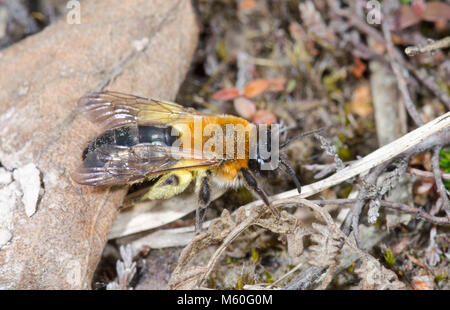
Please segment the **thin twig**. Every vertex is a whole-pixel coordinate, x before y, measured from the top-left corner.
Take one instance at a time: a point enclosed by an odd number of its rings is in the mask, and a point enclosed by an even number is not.
[[[446,225],[450,224],[450,219],[442,217],[438,217],[431,215],[419,208],[409,206],[405,204],[400,203],[381,200],[381,206],[388,208],[402,211],[407,213],[412,214],[426,221],[439,225]],[[325,200],[311,200],[311,202],[321,205],[342,204],[350,204],[357,203],[358,199],[329,199]]]
[[[443,49],[449,47],[450,47],[450,36],[449,36],[445,38],[437,41],[432,41],[432,42],[425,45],[411,46],[407,47],[405,50],[405,54],[409,56],[415,56],[422,53],[426,53],[434,51],[439,49]]]
[[[434,179],[435,177],[434,173],[432,172],[422,170],[414,168],[409,167],[406,172],[410,174],[418,176],[423,178]],[[450,180],[450,173],[441,173],[443,179],[446,180]]]
[[[302,165],[301,167],[306,170],[311,171],[318,171],[320,172],[326,170],[328,174],[329,173],[334,172],[336,169],[336,165],[335,163],[332,163],[328,164],[310,164]],[[418,176],[423,178],[434,179],[435,177],[433,172],[422,170],[416,168],[408,167],[406,171],[408,173],[412,175]],[[450,180],[450,173],[444,173],[446,172],[440,174],[442,174],[442,179],[446,180]],[[348,162],[344,162],[344,164],[348,165],[354,162],[355,161],[346,161]]]
[[[392,161],[392,159],[383,163],[374,169],[364,180],[365,186],[363,186],[358,196],[357,202],[355,204],[342,225],[342,230],[347,236],[353,229],[354,236],[358,246],[359,246],[360,242],[359,237],[359,227],[358,229],[360,215],[364,206],[368,200],[368,191],[367,186],[374,186],[379,176],[387,167]]]
[[[313,266],[309,268],[308,268],[303,271],[294,279],[284,287],[284,289],[289,290],[303,290],[307,289],[315,282],[319,279],[323,272],[325,272],[326,268],[325,268]],[[285,274],[288,275],[289,273]]]
[[[393,71],[397,79],[398,87],[402,95],[403,101],[408,113],[415,122],[417,126],[421,126],[424,123],[416,109],[408,90],[407,84],[403,75],[399,64],[396,60],[394,53],[394,46],[391,38],[391,34],[389,26],[389,20],[388,15],[389,14],[385,13],[385,19],[382,24],[382,28],[385,40],[390,63]]]
[[[440,101],[444,103],[448,110],[450,110],[450,98],[448,94],[438,86],[436,82],[434,77],[430,75],[428,75],[425,69],[417,69],[415,66],[408,62],[406,62],[406,67],[409,71],[413,73],[415,77],[433,93]]]

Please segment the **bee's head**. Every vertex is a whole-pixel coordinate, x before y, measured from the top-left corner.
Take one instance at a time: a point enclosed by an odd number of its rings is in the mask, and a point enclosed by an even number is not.
[[[273,139],[279,139],[278,130],[272,131],[271,128],[266,126],[264,130],[258,130],[258,136],[255,159],[249,159],[249,167],[252,171],[264,176],[269,176],[271,171],[278,169],[281,165],[286,173],[289,174],[296,186],[299,194],[301,190],[301,185],[293,168],[288,165],[280,156],[281,150],[294,141],[299,138],[322,131],[324,128],[303,133],[280,144],[279,141]],[[278,136],[273,136],[275,132]],[[266,155],[270,154],[270,156]]]
[[[274,131],[272,131],[270,127],[265,126],[263,131],[258,129],[258,137],[255,158],[249,160],[249,168],[254,172],[265,177],[269,177],[272,171],[278,169],[280,164],[290,176],[296,185],[299,193],[300,193],[301,187],[300,183],[293,169],[285,162],[280,157],[280,150],[288,144],[279,145],[279,141],[273,140],[279,138],[279,136],[273,136]],[[278,134],[278,129],[274,132]]]

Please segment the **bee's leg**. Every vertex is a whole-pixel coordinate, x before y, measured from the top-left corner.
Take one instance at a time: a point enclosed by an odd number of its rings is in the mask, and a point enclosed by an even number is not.
[[[268,197],[266,193],[259,187],[256,179],[252,172],[249,170],[244,168],[240,170],[244,178],[244,181],[247,187],[257,196],[261,199],[262,199],[265,204],[270,210],[277,219],[281,216],[278,210],[271,205]]]
[[[197,176],[196,183],[196,190],[199,196],[199,204],[196,211],[196,219],[195,228],[196,234],[199,234],[201,231],[204,218],[205,217],[207,208],[211,201],[211,191],[208,178],[205,173],[201,173]]]

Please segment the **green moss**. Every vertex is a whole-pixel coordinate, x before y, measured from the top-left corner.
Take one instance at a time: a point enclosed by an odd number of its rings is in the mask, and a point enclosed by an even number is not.
[[[256,248],[252,248],[251,253],[251,261],[253,264],[257,264],[259,260],[259,254]]]
[[[341,146],[340,148],[339,146],[337,153],[342,160],[344,161],[348,161],[352,159],[353,157],[351,150],[346,146]]]
[[[388,248],[384,250],[384,258],[387,266],[389,267],[393,267],[396,261],[395,257],[392,251]]]
[[[265,282],[268,283],[273,283],[273,279],[270,273],[266,271],[264,271],[265,278]]]
[[[448,275],[444,274],[440,274],[440,275],[435,276],[434,280],[436,283],[437,284],[442,281],[444,281],[448,279]]]
[[[286,92],[289,93],[293,91],[296,87],[297,82],[295,81],[297,80],[291,79],[287,82],[286,88]]]
[[[242,290],[244,286],[245,282],[244,284],[244,280],[243,277],[240,276],[238,279],[237,284],[236,282],[235,289],[238,290]]]
[[[353,186],[352,184],[348,183],[343,183],[340,187],[337,193],[337,197],[340,198],[347,198],[352,190]]]
[[[226,256],[225,259],[225,264],[229,265],[230,264],[232,263],[232,259],[228,256]]]
[[[446,173],[450,173],[450,151],[445,151],[443,148],[440,153],[441,158],[440,161],[440,165]],[[448,191],[449,189],[450,191],[450,180],[443,180],[444,184]]]

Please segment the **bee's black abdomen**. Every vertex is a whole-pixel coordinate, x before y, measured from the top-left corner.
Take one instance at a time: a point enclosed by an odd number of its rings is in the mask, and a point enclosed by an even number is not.
[[[156,126],[125,126],[106,131],[90,143],[84,151],[82,157],[85,161],[88,155],[100,147],[107,145],[114,145],[131,147],[137,144],[148,143],[150,144],[171,146],[177,138],[177,136],[172,136],[172,127],[168,126],[164,127]]]
[[[177,137],[172,135],[172,127],[168,126],[169,127],[146,126],[138,126],[139,134],[139,143],[149,143],[153,144],[162,145],[172,146]]]
[[[84,151],[82,157],[84,161],[88,154],[93,152],[100,147],[107,145],[111,145],[128,146],[130,147],[137,144],[138,140],[137,133],[138,131],[136,127],[127,126],[105,131],[104,133],[92,141]]]

